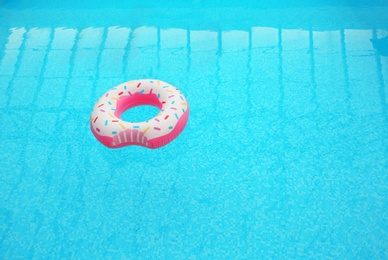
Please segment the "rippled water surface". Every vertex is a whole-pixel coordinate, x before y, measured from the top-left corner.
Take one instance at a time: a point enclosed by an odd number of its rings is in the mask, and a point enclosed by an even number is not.
[[[388,89],[388,5],[385,1],[327,1],[269,1],[253,4],[248,1],[172,1],[167,4],[157,0],[144,3],[117,1],[65,1],[0,1],[0,258],[9,259],[23,258],[50,259],[65,258],[88,259],[104,258],[175,259],[225,259],[294,258],[387,259]],[[156,78],[173,84],[186,95],[191,111],[188,125],[177,139],[165,147],[154,150],[133,146],[114,150],[106,148],[95,139],[89,128],[89,117],[95,103],[102,94],[119,83],[138,78]],[[137,108],[124,116],[140,121],[156,112],[153,108]]]

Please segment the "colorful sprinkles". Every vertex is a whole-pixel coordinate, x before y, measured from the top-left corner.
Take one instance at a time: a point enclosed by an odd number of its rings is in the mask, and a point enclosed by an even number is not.
[[[124,83],[112,89],[102,96],[96,105],[92,113],[91,120],[91,124],[97,138],[102,142],[97,136],[105,137],[109,137],[113,140],[107,145],[112,147],[124,143],[140,143],[146,146],[148,145],[148,141],[157,138],[161,138],[169,134],[175,127],[178,121],[187,111],[188,105],[182,93],[174,87],[164,82],[157,80],[139,80]],[[114,114],[119,106],[125,107],[122,102],[136,102],[134,103],[150,102],[152,96],[157,97],[161,105],[160,113],[151,120],[144,121],[139,123],[125,122]]]
[[[149,129],[150,127],[149,125],[144,131],[143,133],[145,134]]]

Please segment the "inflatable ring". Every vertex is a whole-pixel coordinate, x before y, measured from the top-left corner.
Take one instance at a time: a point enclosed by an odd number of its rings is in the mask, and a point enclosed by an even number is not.
[[[176,88],[170,84],[159,80],[147,79],[124,82],[123,83],[106,92],[98,101],[95,105],[90,118],[90,123],[91,129],[94,135],[101,143],[110,148],[117,148],[132,145],[137,145],[149,148],[158,148],[169,143],[177,137],[183,130],[187,122],[189,113],[189,107],[185,96]],[[160,113],[153,118],[143,122],[130,122],[124,121],[120,118],[122,113],[128,109],[141,105],[151,105],[159,108]]]

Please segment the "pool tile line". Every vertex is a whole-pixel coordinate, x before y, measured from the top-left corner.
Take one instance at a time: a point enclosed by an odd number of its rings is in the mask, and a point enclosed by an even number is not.
[[[280,95],[278,103],[279,112],[279,116],[282,117],[283,117],[284,111],[284,99],[285,91],[284,93],[283,68],[283,51],[282,34],[282,30],[281,26],[279,26],[278,31],[278,58],[279,62],[278,71],[279,72],[278,75],[279,91]]]
[[[377,71],[376,72],[378,79],[379,87],[378,85],[378,90],[380,98],[382,116],[384,117],[385,123],[385,127],[388,134],[388,109],[387,98],[385,90],[386,87],[384,82],[383,67],[381,62],[381,58],[380,54],[376,51],[375,56],[376,63],[376,67]],[[376,29],[372,29],[372,39],[376,40],[377,38],[377,33]],[[388,146],[386,145],[385,145],[386,149],[387,152],[388,150]],[[387,138],[385,138],[385,144],[387,143]]]
[[[93,107],[93,105],[97,97],[95,97],[96,95],[96,90],[98,85],[98,81],[100,77],[100,64],[102,60],[102,55],[105,49],[106,42],[108,37],[108,29],[106,26],[103,31],[102,38],[99,46],[99,50],[95,66],[95,76],[93,82],[91,98],[90,102],[90,107]]]
[[[310,28],[309,31],[309,44],[310,64],[311,84],[311,90],[312,94],[311,101],[315,106],[314,111],[313,113],[319,109],[319,105],[317,99],[317,86],[316,77],[315,62],[314,43],[314,37],[312,28]]]
[[[15,69],[10,81],[9,80],[8,86],[5,92],[6,98],[6,107],[8,107],[10,106],[11,98],[13,91],[13,86],[16,79],[20,70],[21,66],[22,58],[24,54],[25,48],[26,50],[26,42],[29,29],[28,28],[24,28],[25,30],[22,37],[22,42],[19,48],[18,47],[19,53],[17,56],[17,59],[15,65],[14,64]]]
[[[346,105],[348,113],[349,116],[353,116],[353,113],[351,107],[351,103],[350,103],[352,96],[352,94],[350,90],[349,73],[348,63],[347,58],[346,39],[344,29],[342,29],[338,32],[340,33],[341,53],[343,69],[343,72],[345,81],[344,90],[346,97]]]
[[[42,65],[41,68],[38,78],[38,84],[34,94],[32,103],[34,107],[36,103],[36,102],[41,91],[42,86],[44,82],[45,77],[44,76],[46,69],[46,68],[48,61],[48,57],[51,50],[55,34],[55,30],[51,28],[50,27],[51,33],[50,31],[50,36],[49,41],[45,50],[45,52]]]
[[[0,43],[0,64],[4,57],[5,56],[7,47],[6,47],[8,40],[11,35],[12,34],[10,29],[6,29],[5,27],[0,27],[0,30],[4,30],[4,34],[3,32],[0,32],[0,35],[2,35],[5,37],[0,38],[1,42]]]
[[[248,43],[247,62],[246,64],[247,68],[246,82],[247,88],[247,99],[248,107],[247,111],[248,115],[253,113],[253,104],[252,102],[250,93],[252,93],[252,79],[251,81],[252,73],[252,28],[250,27],[248,34]],[[248,120],[246,120],[246,130],[248,126]]]
[[[123,66],[122,73],[123,77],[123,81],[125,82],[129,80],[128,77],[127,72],[130,53],[131,49],[131,45],[134,38],[134,30],[130,29],[130,31],[127,39],[127,43],[124,49],[123,62],[122,60]]]
[[[217,54],[216,65],[216,86],[214,86],[215,97],[214,108],[215,113],[217,110],[220,96],[220,92],[219,88],[221,85],[221,78],[220,73],[221,75],[221,69],[220,60],[222,56],[222,34],[222,30],[218,30],[217,33],[217,49],[216,56]]]
[[[186,82],[189,82],[189,77],[192,63],[191,58],[191,52],[192,54],[191,45],[191,33],[190,28],[187,28],[186,31],[186,39],[187,59],[186,76]]]
[[[64,104],[67,99],[69,91],[70,85],[70,81],[71,81],[74,69],[75,59],[78,48],[78,46],[80,38],[80,32],[81,31],[77,30],[75,36],[73,45],[71,49],[71,55],[69,61],[70,66],[69,67],[67,78],[65,86],[65,91],[64,89],[63,97],[60,103],[60,107],[63,107]]]
[[[161,55],[160,57],[161,49],[161,30],[158,26],[157,31],[157,70],[156,74],[158,74],[160,70],[161,64]],[[153,75],[149,75],[152,76],[153,78]]]

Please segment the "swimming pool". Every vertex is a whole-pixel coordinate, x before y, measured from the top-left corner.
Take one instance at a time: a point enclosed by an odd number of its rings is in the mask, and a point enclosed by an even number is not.
[[[26,258],[66,258],[213,259],[302,258],[385,259],[387,251],[388,65],[386,38],[388,34],[388,6],[385,1],[355,1],[350,5],[345,1],[276,1],[252,3],[248,1],[170,1],[149,1],[145,3],[118,1],[114,3],[78,1],[4,1],[0,2],[0,92],[1,145],[0,156],[0,256],[5,259]],[[188,125],[179,137],[167,146],[155,151],[135,146],[113,150],[105,148],[93,136],[89,127],[89,117],[94,104],[103,93],[121,82],[139,78],[157,78],[176,85],[187,97],[191,111]],[[140,121],[144,113],[151,117],[155,110],[140,108],[124,116]]]

